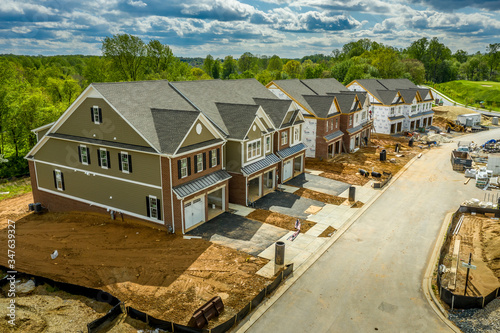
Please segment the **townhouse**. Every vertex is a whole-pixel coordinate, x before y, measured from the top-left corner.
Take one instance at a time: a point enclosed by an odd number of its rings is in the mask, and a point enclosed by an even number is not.
[[[389,134],[400,133],[404,131],[412,131],[422,128],[426,128],[432,125],[433,118],[432,103],[434,98],[430,89],[420,88],[407,79],[364,79],[351,81],[347,86],[348,89],[355,92],[361,91],[367,93],[370,104],[370,118],[372,116],[375,132],[380,133]]]
[[[179,82],[155,81],[91,84],[75,101],[56,122],[34,130],[39,141],[26,157],[29,163],[34,200],[52,211],[92,211],[109,213],[161,224],[173,232],[184,233],[227,210],[229,201],[246,205],[276,188],[277,184],[303,171],[305,149],[301,135],[303,119],[294,103],[278,99],[257,81],[253,80]]]
[[[369,139],[371,126],[371,122],[368,116],[369,101],[363,93],[353,93],[333,78],[328,79],[286,80],[275,80],[266,85],[268,89],[281,99],[294,101],[298,106],[305,119],[303,134],[303,141],[307,148],[306,157],[323,158],[331,158],[336,154],[343,152],[349,152],[360,146],[363,138]]]

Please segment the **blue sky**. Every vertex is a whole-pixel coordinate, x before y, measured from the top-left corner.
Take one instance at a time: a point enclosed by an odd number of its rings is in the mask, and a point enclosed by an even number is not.
[[[500,0],[492,0],[331,0],[111,0],[0,0],[0,53],[35,55],[76,54],[101,55],[102,38],[116,34],[127,33],[141,37],[145,42],[155,38],[170,46],[176,56],[205,56],[211,53],[215,58],[230,55],[237,57],[247,51],[257,55],[278,55],[282,57],[300,58],[305,55],[320,53],[327,54],[346,43],[364,38],[400,48],[409,46],[411,42],[422,37],[436,37],[454,51],[462,49],[470,53],[485,52],[487,44],[500,42]]]

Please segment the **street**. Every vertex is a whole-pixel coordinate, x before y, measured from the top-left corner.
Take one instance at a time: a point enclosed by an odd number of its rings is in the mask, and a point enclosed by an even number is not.
[[[464,175],[452,170],[450,162],[450,151],[456,147],[456,143],[449,143],[433,149],[414,162],[407,171],[360,216],[349,229],[249,328],[247,332],[366,332],[374,331],[393,332],[451,332],[447,325],[439,319],[428,303],[421,288],[423,275],[445,215],[456,210],[461,202],[474,197],[482,200],[485,192],[476,188],[473,180],[464,186]],[[469,135],[460,139],[482,143],[489,139],[500,137],[500,129]]]

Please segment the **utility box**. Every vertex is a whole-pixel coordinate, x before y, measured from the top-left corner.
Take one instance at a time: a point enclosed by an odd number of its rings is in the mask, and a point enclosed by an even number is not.
[[[494,177],[495,176],[499,176],[500,174],[500,154],[498,153],[494,153],[496,154],[490,154],[488,155],[487,170],[491,170]]]
[[[465,114],[459,115],[457,117],[457,121],[462,125],[469,127],[475,126],[480,124],[481,120],[481,114],[477,113],[473,113],[469,114]]]
[[[498,117],[494,117],[491,119],[492,125],[497,125],[499,124],[499,120]]]

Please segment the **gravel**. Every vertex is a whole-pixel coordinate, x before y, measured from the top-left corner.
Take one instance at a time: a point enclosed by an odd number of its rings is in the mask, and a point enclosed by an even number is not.
[[[449,319],[453,322],[465,333],[479,333],[500,332],[500,297],[491,302],[483,309],[465,309],[467,310],[458,309],[454,310],[449,313]]]

